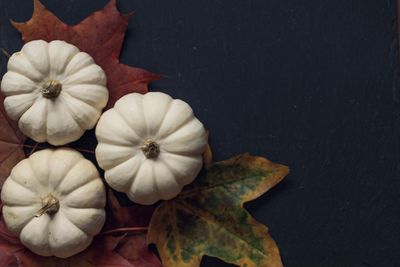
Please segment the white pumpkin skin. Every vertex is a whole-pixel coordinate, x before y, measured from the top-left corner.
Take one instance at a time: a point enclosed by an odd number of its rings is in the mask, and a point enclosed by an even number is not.
[[[163,93],[153,92],[143,95],[135,93],[126,95],[116,102],[115,106],[102,115],[96,128],[96,136],[99,143],[96,149],[96,158],[101,168],[105,170],[105,178],[107,183],[117,191],[125,192],[132,201],[145,205],[154,203],[160,200],[167,200],[173,198],[181,191],[183,186],[192,182],[200,171],[203,162],[202,156],[207,144],[207,134],[201,122],[193,115],[193,111],[188,104],[180,100],[175,100]],[[149,139],[158,145],[159,153],[156,152],[148,158],[145,154],[144,147]]]
[[[104,185],[95,166],[78,152],[68,149],[46,149],[33,154],[27,159],[23,160],[15,166],[3,186],[1,196],[3,204],[3,217],[8,229],[18,236],[23,244],[33,252],[43,256],[53,256],[64,258],[71,256],[82,251],[90,245],[94,235],[98,234],[104,224],[105,218],[104,208],[106,199]],[[50,194],[59,201],[58,209],[42,213],[38,211],[43,207],[43,200]]]
[[[85,131],[94,127],[108,101],[108,91],[106,87],[106,77],[104,72],[87,53],[80,52],[78,48],[63,41],[53,41],[49,43],[42,40],[35,40],[25,44],[20,52],[14,53],[8,61],[8,71],[4,76],[1,83],[1,90],[6,96],[4,103],[6,111],[10,118],[19,122],[19,127],[25,135],[38,142],[48,142],[54,145],[63,145],[79,139]]]

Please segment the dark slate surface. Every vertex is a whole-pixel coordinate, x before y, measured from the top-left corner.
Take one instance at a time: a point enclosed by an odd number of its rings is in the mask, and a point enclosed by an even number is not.
[[[211,140],[216,160],[221,160],[246,151],[289,165],[292,171],[285,181],[265,196],[247,206],[258,220],[267,224],[280,249],[286,267],[373,267],[400,266],[400,176],[399,111],[400,97],[397,77],[396,0],[341,0],[331,1],[309,0],[261,0],[257,1],[227,0],[193,1],[119,0],[119,8],[125,12],[133,10],[137,13],[130,25],[122,56],[122,62],[168,75],[169,79],[154,84],[152,89],[164,91],[191,104],[199,117],[211,132]],[[31,17],[32,3],[28,0],[0,0],[0,46],[12,52],[21,49],[19,34],[8,23],[9,17],[21,22]],[[45,4],[65,21],[75,24],[93,11],[102,7],[107,0],[45,0]],[[217,260],[205,258],[202,266],[229,266]],[[3,57],[2,72],[6,64]]]

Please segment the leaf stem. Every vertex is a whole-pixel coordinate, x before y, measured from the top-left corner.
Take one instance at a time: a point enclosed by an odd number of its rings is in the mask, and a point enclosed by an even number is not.
[[[100,233],[99,235],[108,235],[118,233],[135,232],[144,232],[148,230],[148,227],[125,227],[123,228],[118,228],[111,230]]]
[[[31,156],[37,149],[39,145],[39,143],[36,143],[32,148],[28,156]]]
[[[5,49],[4,48],[0,48],[3,54],[8,58],[12,57],[11,56],[9,52]]]

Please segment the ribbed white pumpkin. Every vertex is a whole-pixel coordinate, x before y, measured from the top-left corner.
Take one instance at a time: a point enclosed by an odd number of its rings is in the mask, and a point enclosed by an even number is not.
[[[153,92],[143,95],[135,93],[127,95],[118,100],[113,108],[107,111],[102,115],[96,128],[96,135],[99,143],[96,149],[96,157],[99,164],[105,171],[105,178],[108,184],[117,191],[125,192],[132,201],[142,204],[151,204],[161,199],[165,200],[173,198],[181,191],[183,186],[193,181],[202,167],[202,155],[207,144],[207,134],[202,124],[194,115],[192,110],[188,104],[180,100],[175,100],[163,93]]]
[[[10,118],[19,122],[19,127],[24,134],[38,142],[48,142],[54,145],[63,145],[79,139],[85,131],[94,127],[99,117],[108,100],[108,91],[106,87],[106,77],[104,72],[99,66],[95,64],[91,56],[84,52],[80,52],[78,48],[63,41],[53,41],[49,43],[42,40],[37,40],[26,43],[20,52],[14,53],[8,61],[8,71],[4,76],[1,83],[1,90],[6,96],[4,103],[6,111]]]
[[[3,204],[3,217],[9,230],[18,235],[22,243],[35,253],[44,256],[54,256],[65,258],[80,252],[90,245],[94,235],[98,234],[105,222],[105,192],[104,185],[95,166],[78,152],[68,149],[59,149],[55,150],[47,149],[32,154],[28,159],[23,160],[14,167],[10,175],[4,184],[1,193],[1,197]]]

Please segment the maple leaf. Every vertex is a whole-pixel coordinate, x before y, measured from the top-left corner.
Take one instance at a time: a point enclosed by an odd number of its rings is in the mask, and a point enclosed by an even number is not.
[[[82,51],[86,52],[92,56],[97,64],[101,66],[107,75],[107,84],[110,94],[108,108],[113,106],[116,100],[125,94],[134,92],[143,93],[148,92],[148,83],[161,79],[162,76],[152,73],[142,69],[128,66],[120,63],[119,58],[120,53],[125,34],[131,14],[123,15],[118,11],[115,0],[111,0],[102,10],[94,13],[76,25],[68,25],[64,23],[51,12],[38,0],[34,0],[34,11],[31,19],[24,23],[17,23],[12,21],[13,26],[20,31],[24,42],[40,39],[47,41],[58,40],[63,40],[76,46]]]
[[[16,122],[9,119],[6,114],[3,104],[4,96],[0,95],[0,144],[0,188],[1,188],[5,180],[9,175],[13,167],[21,160],[25,158],[25,155],[23,149],[23,145],[26,138],[19,130]]]
[[[156,207],[156,205],[145,206],[143,205],[134,204],[130,206],[124,207],[120,205],[118,199],[110,189],[108,190],[107,211],[107,218],[106,223],[104,227],[105,231],[111,231],[115,232],[115,229],[123,229],[120,231],[132,231],[143,230],[147,231],[147,227],[149,224],[151,218]]]
[[[256,157],[245,154],[232,159],[209,165],[190,187],[172,200],[163,202],[156,210],[150,223],[148,237],[148,243],[155,243],[165,267],[192,267],[199,266],[203,255],[206,255],[219,258],[226,262],[242,266],[253,267],[283,267],[277,246],[268,233],[268,228],[257,221],[243,208],[243,204],[260,196],[271,188],[287,175],[289,170],[286,166],[273,163],[264,158]]]
[[[145,206],[136,204],[126,207],[120,205],[117,198],[109,188],[108,192],[107,211],[107,219],[103,234],[130,233],[134,233],[129,238],[123,239],[118,247],[117,252],[135,266],[146,267],[150,267],[161,266],[161,263],[158,257],[148,249],[146,238],[147,240],[147,231],[149,223],[155,208],[155,205],[149,206]]]

